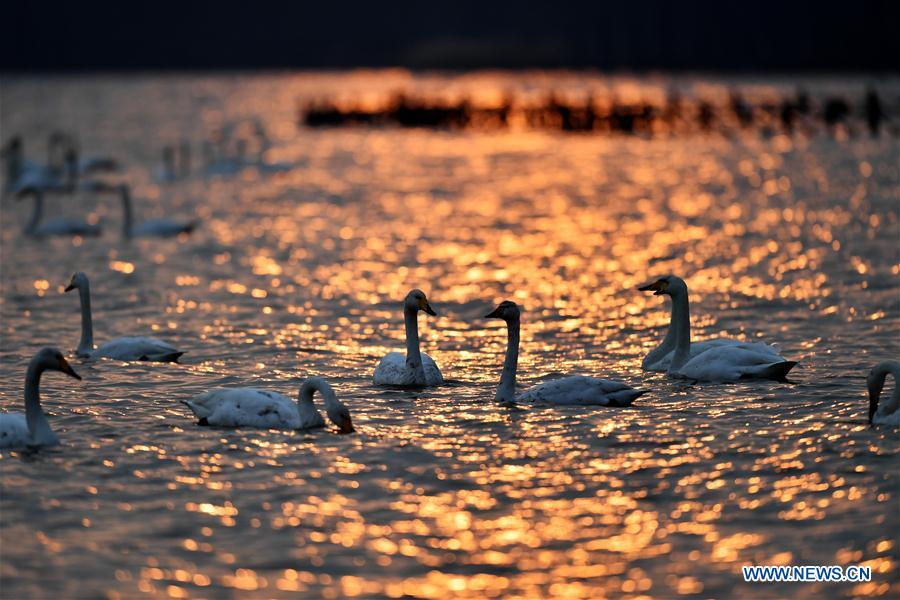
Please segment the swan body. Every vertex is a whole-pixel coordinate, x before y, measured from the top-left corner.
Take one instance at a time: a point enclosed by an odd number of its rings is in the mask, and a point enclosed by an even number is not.
[[[733,347],[770,355],[775,359],[781,359],[780,355],[775,347],[761,342],[748,342],[731,338],[717,338],[698,342],[691,342],[690,349],[690,357],[693,358],[706,351],[713,348]],[[660,356],[654,356],[652,351],[645,357],[642,363],[642,369],[650,371],[665,372],[669,370],[674,353],[673,349]]]
[[[61,173],[60,169],[49,166],[40,165],[24,158],[24,147],[21,137],[16,136],[11,139],[2,152],[5,174],[5,193],[19,194],[31,189],[67,191],[71,188],[71,173]]]
[[[404,313],[407,353],[392,352],[383,357],[376,368],[373,379],[374,385],[413,386],[439,386],[444,384],[444,380],[438,367],[432,358],[420,352],[417,319],[418,312],[422,311],[432,316],[436,316],[436,312],[431,307],[424,293],[417,289],[409,291],[404,301]]]
[[[503,404],[524,403],[563,405],[587,405],[617,407],[629,406],[637,398],[647,391],[632,388],[624,383],[582,375],[570,376],[541,383],[516,396],[515,392],[520,333],[520,309],[514,302],[504,301],[484,318],[501,318],[507,323],[508,335],[508,344],[502,372],[495,399]]]
[[[329,419],[338,426],[343,434],[354,431],[348,408],[339,401],[330,385],[321,377],[311,377],[303,383],[296,401],[282,394],[251,387],[213,389],[190,400],[182,401],[199,418],[199,424],[223,427],[248,427],[266,429],[307,429],[325,426],[325,421],[313,403],[314,392],[318,391],[323,398]]]
[[[669,329],[662,343],[644,359],[643,368],[650,370],[661,370],[661,366],[665,365],[667,374],[674,377],[713,382],[732,382],[744,379],[765,379],[784,380],[788,372],[795,366],[796,362],[785,360],[774,347],[760,342],[744,342],[728,339],[713,340],[692,344],[690,338],[690,315],[687,284],[681,279],[670,275],[638,288],[642,291],[654,291],[655,295],[669,295],[672,301],[672,314]]]
[[[20,189],[17,195],[21,198],[30,193],[34,197],[32,214],[23,228],[23,234],[34,237],[55,236],[98,236],[103,232],[99,224],[92,224],[80,219],[61,217],[42,222],[43,214],[43,207],[45,188],[37,186],[31,186]]]
[[[125,361],[135,361],[176,362],[183,353],[174,346],[157,338],[147,337],[122,337],[113,339],[94,349],[93,339],[92,318],[90,300],[90,287],[88,278],[84,273],[80,272],[74,274],[69,285],[65,289],[66,293],[78,288],[82,315],[82,328],[81,337],[75,355],[82,358],[108,358]]]
[[[869,399],[869,422],[873,424],[900,426],[900,362],[894,361],[885,361],[873,367],[867,378],[867,384]],[[894,376],[894,391],[886,402],[879,402],[886,379],[889,374]]]
[[[39,387],[41,375],[45,370],[60,371],[79,380],[82,379],[67,362],[60,351],[54,348],[43,348],[31,359],[26,373],[25,394],[25,413],[0,413],[0,448],[13,448],[57,445],[60,441],[52,430],[40,405]]]

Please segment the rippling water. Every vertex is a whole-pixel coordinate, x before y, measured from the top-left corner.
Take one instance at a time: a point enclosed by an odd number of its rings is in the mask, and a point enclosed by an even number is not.
[[[522,132],[491,133],[378,130],[297,130],[294,109],[298,97],[383,90],[405,74],[9,79],[0,88],[3,138],[22,132],[30,157],[41,160],[46,135],[57,126],[77,131],[86,150],[123,157],[141,216],[197,215],[203,226],[188,239],[122,242],[118,201],[89,195],[51,200],[53,213],[88,214],[108,229],[100,239],[34,241],[20,235],[28,204],[3,201],[0,405],[20,411],[25,364],[39,347],[54,344],[71,354],[79,336],[78,298],[61,292],[75,270],[91,276],[96,340],[150,332],[187,350],[181,365],[71,361],[85,381],[45,374],[42,398],[63,446],[34,452],[2,452],[0,583],[4,597],[226,596],[241,589],[253,596],[466,596],[775,596],[822,597],[897,594],[899,430],[866,424],[865,374],[876,361],[900,356],[900,197],[897,139],[694,136],[653,140]],[[744,336],[778,343],[787,357],[800,361],[788,384],[691,385],[640,370],[640,359],[663,335],[669,309],[661,299],[634,291],[637,284],[667,272],[682,275],[691,287],[695,337]],[[197,427],[179,400],[216,386],[251,383],[294,395],[302,377],[326,375],[354,415],[357,433],[230,430]],[[480,317],[505,297],[524,305],[521,386],[564,372],[609,376],[652,390],[629,409],[501,408],[492,403],[506,332]],[[295,164],[289,172],[270,175],[249,168],[234,177],[155,183],[153,176],[163,144],[200,137],[224,121],[259,116],[276,142],[266,158]],[[380,355],[403,346],[401,299],[412,286],[425,289],[439,317],[420,317],[424,350],[438,361],[450,385],[421,392],[375,389],[370,380]],[[872,583],[748,586],[739,573],[744,564],[857,564],[872,566]],[[861,82],[833,80],[832,89],[861,90]],[[612,81],[624,90],[647,82]],[[471,83],[490,87],[491,75]]]

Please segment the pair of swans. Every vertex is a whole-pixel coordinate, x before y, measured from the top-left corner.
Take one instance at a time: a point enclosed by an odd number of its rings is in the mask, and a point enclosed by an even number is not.
[[[48,143],[48,165],[39,165],[27,160],[24,155],[24,145],[20,136],[13,137],[3,150],[7,192],[18,193],[28,188],[38,187],[44,190],[67,193],[72,191],[77,186],[78,178],[87,175],[118,170],[119,166],[116,160],[105,157],[80,157],[77,144],[71,136],[60,132],[54,132],[50,137]]]
[[[89,280],[85,273],[77,272],[72,277],[69,284],[65,289],[65,293],[77,289],[79,293],[81,312],[81,336],[75,355],[81,358],[109,358],[125,361],[135,361],[176,362],[183,353],[174,346],[168,343],[153,337],[122,337],[113,339],[95,348],[93,341],[93,328]]]
[[[744,379],[771,379],[783,381],[797,362],[784,359],[774,347],[760,342],[745,342],[733,339],[723,338],[691,343],[690,314],[687,285],[680,277],[669,275],[637,288],[642,291],[653,291],[655,295],[669,295],[672,303],[670,324],[666,335],[661,344],[650,352],[643,361],[642,365],[645,370],[666,372],[674,377],[713,382],[732,382]]]
[[[520,309],[514,302],[505,301],[485,318],[502,318],[508,326],[508,347],[496,399],[502,403],[529,402],[548,404],[627,406],[645,391],[636,390],[622,383],[585,376],[574,376],[539,384],[519,396],[515,396],[515,385],[519,348],[520,326]],[[422,290],[414,289],[407,294],[403,304],[407,351],[405,356],[398,352],[391,352],[382,359],[376,368],[373,381],[377,385],[410,386],[422,387],[443,385],[444,380],[434,360],[420,351],[418,334],[417,317],[420,311],[432,316],[437,316]]]

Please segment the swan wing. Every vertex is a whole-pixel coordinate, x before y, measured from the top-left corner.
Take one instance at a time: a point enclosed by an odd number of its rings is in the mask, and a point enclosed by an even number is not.
[[[239,388],[223,389],[219,388],[209,391],[183,403],[187,405],[199,419],[200,423],[223,427],[249,427],[265,429],[297,429],[324,426],[324,421],[318,411],[313,411],[316,415],[307,414],[302,418],[295,400],[277,393],[256,388]]]
[[[407,368],[405,355],[399,352],[391,352],[382,358],[375,370],[373,381],[374,385],[389,385],[406,386],[415,385],[415,375],[412,369]]]
[[[729,338],[715,338],[713,339],[696,342],[692,342],[690,356],[693,358],[706,351],[711,349],[725,347],[737,347],[755,351],[755,352],[771,354],[775,360],[784,360],[780,355],[779,351],[775,347],[763,342],[749,342],[737,339]],[[663,372],[668,371],[675,350],[673,350],[651,364],[644,363],[643,368],[647,370]]]
[[[0,448],[5,448],[22,447],[31,445],[32,441],[24,413],[4,413],[0,415]]]
[[[900,426],[900,409],[887,414],[877,412],[873,417],[872,423],[880,425]]]
[[[783,379],[795,363],[791,361],[785,361],[780,355],[772,353],[768,348],[760,349],[751,344],[749,348],[742,345],[725,345],[711,348],[692,358],[675,373],[676,376],[704,381],[727,382],[750,378],[767,379]]]
[[[429,386],[439,386],[444,384],[444,380],[440,371],[434,360],[429,356],[423,353],[421,356],[426,379],[426,384]]]
[[[636,390],[623,383],[619,382],[585,376],[571,376],[538,384],[519,396],[516,401],[546,404],[569,405],[592,405],[621,407],[630,405],[634,400],[645,392],[641,390]]]
[[[121,337],[109,341],[100,346],[91,355],[95,357],[103,357],[126,361],[145,360],[160,362],[175,362],[183,353],[174,346],[157,338],[147,337]]]

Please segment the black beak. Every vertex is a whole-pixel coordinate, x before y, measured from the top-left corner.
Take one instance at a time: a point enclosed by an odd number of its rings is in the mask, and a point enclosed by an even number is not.
[[[483,317],[485,318],[502,318],[501,309],[498,305],[493,311],[488,314]]]
[[[74,283],[70,283],[65,289],[65,290],[63,291],[68,292],[72,290],[76,287]]]
[[[869,397],[869,403],[868,420],[870,424],[872,424],[874,416],[877,411],[878,406],[879,402],[879,395],[873,394],[870,390]]]
[[[656,281],[636,288],[640,291],[654,291],[654,295],[660,295],[664,293],[659,281]]]
[[[437,314],[432,308],[429,303],[426,302],[425,306],[422,310],[427,314],[431,316],[437,316]]]
[[[77,374],[64,358],[61,358],[59,366],[60,370],[64,373],[79,380],[83,380],[81,376]]]

